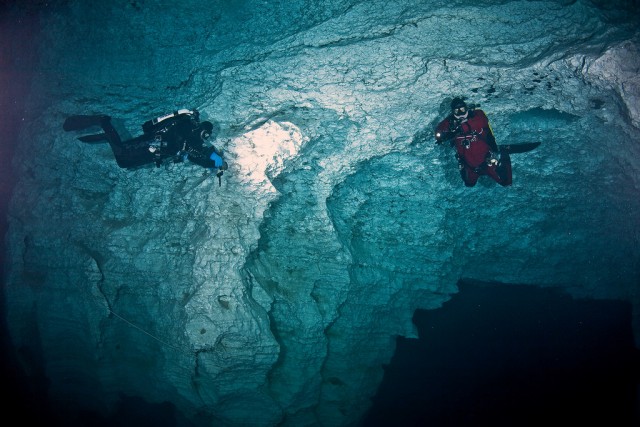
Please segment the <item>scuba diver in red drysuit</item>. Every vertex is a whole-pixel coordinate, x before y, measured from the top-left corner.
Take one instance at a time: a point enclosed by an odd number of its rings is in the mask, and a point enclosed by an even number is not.
[[[454,98],[451,103],[451,114],[437,125],[435,133],[436,143],[441,145],[444,141],[451,140],[450,144],[455,148],[461,176],[466,187],[474,187],[480,175],[487,175],[494,179],[497,183],[503,186],[509,186],[512,182],[511,160],[509,154],[505,152],[501,153],[497,145],[486,115],[482,110],[468,107],[462,98]]]

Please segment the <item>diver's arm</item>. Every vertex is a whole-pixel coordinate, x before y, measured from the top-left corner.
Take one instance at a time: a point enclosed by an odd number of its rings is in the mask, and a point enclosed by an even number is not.
[[[458,130],[458,124],[452,117],[448,117],[440,123],[437,127],[435,133],[436,143],[439,144],[450,139],[454,138]]]

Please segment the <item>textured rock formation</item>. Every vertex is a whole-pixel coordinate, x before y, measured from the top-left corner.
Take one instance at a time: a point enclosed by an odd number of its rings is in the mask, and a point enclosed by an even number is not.
[[[41,10],[40,59],[14,165],[18,181],[11,204],[7,251],[7,322],[26,371],[48,377],[48,394],[55,407],[71,419],[87,409],[109,417],[124,396],[137,396],[152,404],[171,402],[184,425],[356,425],[369,406],[399,336],[415,336],[411,319],[415,308],[433,309],[450,298],[460,277],[566,288],[571,295],[629,300],[634,304],[637,342],[640,338],[639,254],[640,132],[638,128],[638,29],[636,16],[616,5],[604,9],[590,1],[489,2],[389,1],[226,2],[205,7],[197,2],[119,1],[96,4],[78,1],[52,2]],[[118,169],[108,145],[82,144],[60,128],[69,114],[100,112],[122,120],[119,125],[135,135],[143,121],[178,108],[195,108],[222,127],[217,142],[231,164],[221,183],[194,165],[178,164],[132,171]],[[461,185],[451,150],[432,145],[431,132],[453,95],[464,95],[487,111],[499,144],[542,140],[538,150],[514,156],[514,185],[504,189],[484,179],[472,190]]]

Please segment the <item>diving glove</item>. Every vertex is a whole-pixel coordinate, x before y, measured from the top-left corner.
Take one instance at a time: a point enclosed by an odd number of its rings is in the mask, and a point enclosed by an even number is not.
[[[487,154],[486,164],[490,167],[493,166],[497,166],[499,162],[498,155],[495,153],[491,151]]]

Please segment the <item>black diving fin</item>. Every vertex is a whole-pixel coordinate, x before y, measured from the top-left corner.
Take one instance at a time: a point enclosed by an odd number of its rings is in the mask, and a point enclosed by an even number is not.
[[[107,135],[105,133],[101,133],[99,134],[89,135],[78,137],[79,140],[83,142],[91,143],[98,142],[108,141]]]
[[[63,129],[66,131],[82,130],[94,126],[100,126],[101,124],[109,121],[110,117],[106,115],[73,115],[66,119],[63,125]]]
[[[499,148],[500,153],[507,153],[511,154],[522,153],[530,151],[538,147],[542,143],[539,141],[535,142],[500,145]]]

